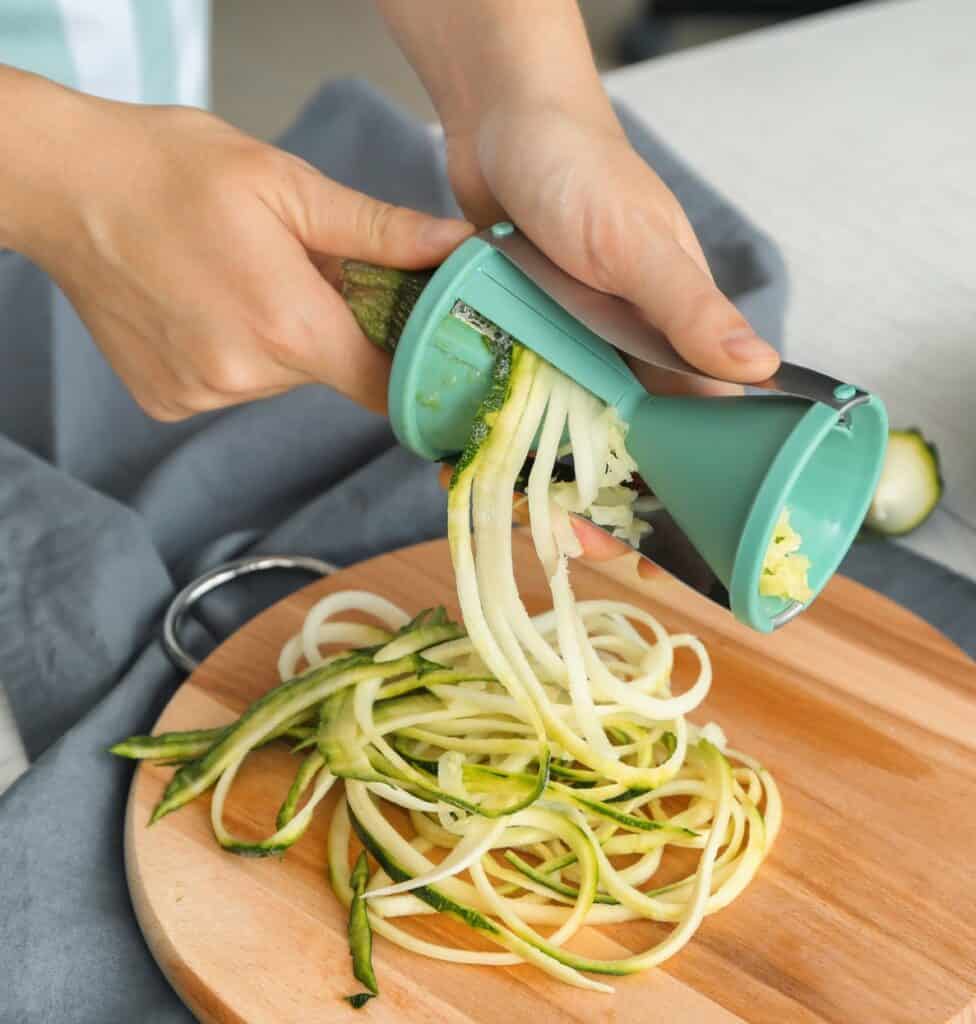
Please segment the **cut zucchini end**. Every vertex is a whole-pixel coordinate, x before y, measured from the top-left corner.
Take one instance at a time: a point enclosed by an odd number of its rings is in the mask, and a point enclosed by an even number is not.
[[[891,430],[882,473],[864,524],[868,531],[886,536],[903,536],[914,530],[927,520],[941,499],[944,487],[937,449],[916,427],[903,430]]]
[[[353,260],[347,260],[342,263],[341,293],[363,332],[371,342],[389,353],[393,352],[408,318],[421,293],[432,275],[432,271],[410,271],[388,268]]]
[[[343,997],[345,1001],[349,1003],[352,1008],[356,1009],[360,1009],[364,1006],[372,999],[376,997],[375,993],[365,991]]]

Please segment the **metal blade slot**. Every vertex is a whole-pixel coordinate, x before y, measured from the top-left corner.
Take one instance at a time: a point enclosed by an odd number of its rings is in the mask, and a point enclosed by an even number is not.
[[[485,317],[472,307],[460,300],[456,300],[451,308],[450,315],[456,319],[472,327],[494,344],[506,346],[514,340],[507,332]]]

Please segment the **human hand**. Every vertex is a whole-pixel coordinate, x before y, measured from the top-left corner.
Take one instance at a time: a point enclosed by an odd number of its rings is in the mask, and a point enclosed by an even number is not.
[[[382,203],[325,178],[304,161],[247,136],[209,114],[187,108],[140,107],[84,97],[44,82],[40,88],[56,112],[43,120],[38,146],[49,148],[48,159],[22,178],[33,183],[16,221],[8,226],[11,243],[44,267],[63,289],[107,358],[141,406],[156,419],[175,420],[197,412],[273,395],[305,383],[323,382],[373,410],[385,411],[389,357],[368,343],[329,278],[336,279],[339,257],[351,257],[409,269],[438,264],[472,230],[465,222],[439,219]]]
[[[775,373],[779,359],[715,285],[691,225],[673,194],[631,147],[602,87],[576,0],[544,0],[516,5],[500,0],[458,5],[447,0],[378,0],[400,44],[428,88],[444,127],[451,184],[467,218],[482,227],[504,218],[512,221],[555,262],[583,282],[631,301],[689,363],[715,378],[742,383],[761,381]],[[633,367],[649,389],[724,393],[739,390],[739,385],[657,375],[641,364]],[[607,555],[606,534],[581,525],[588,553]]]
[[[552,259],[580,281],[633,302],[652,326],[660,330],[684,359],[710,376],[743,383],[762,381],[774,373],[779,363],[775,350],[757,336],[743,316],[715,285],[695,233],[676,198],[631,146],[609,106],[598,102],[571,108],[556,103],[540,104],[521,103],[516,99],[490,108],[471,128],[448,136],[449,171],[456,195],[467,217],[479,226],[509,218]],[[655,391],[675,385],[644,364],[634,363],[635,372]],[[726,393],[727,387],[689,377],[678,384],[697,393]]]
[[[618,294],[633,302],[688,362],[710,375],[737,382],[763,381],[778,367],[778,354],[755,334],[743,316],[715,285],[697,239],[678,201],[629,144],[616,120],[554,108],[515,110],[499,106],[488,111],[473,136],[448,137],[449,166],[453,185],[465,215],[477,225],[509,218],[566,271],[597,289]],[[700,394],[727,394],[741,389],[727,384],[691,377],[676,379],[634,362],[635,372],[651,390],[683,390]],[[625,555],[631,548],[585,520],[576,518],[573,524],[588,560],[603,561]],[[641,559],[638,570],[651,566]]]

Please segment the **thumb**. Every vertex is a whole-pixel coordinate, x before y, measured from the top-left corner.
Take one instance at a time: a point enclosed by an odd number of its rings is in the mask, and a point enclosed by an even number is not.
[[[631,235],[630,252],[617,264],[625,269],[620,285],[623,296],[638,306],[684,359],[707,374],[727,380],[744,383],[764,380],[775,374],[780,358],[775,350],[756,333],[745,318],[717,287],[707,270],[674,239],[655,238],[650,243]]]
[[[384,202],[335,182],[302,165],[297,178],[293,204],[290,213],[291,226],[307,250],[407,269],[417,269],[436,265],[474,231],[473,226],[462,220],[434,217],[422,212]]]

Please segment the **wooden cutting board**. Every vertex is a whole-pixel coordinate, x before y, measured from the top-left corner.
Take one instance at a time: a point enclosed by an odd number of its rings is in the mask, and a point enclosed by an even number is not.
[[[360,990],[350,974],[344,914],[326,882],[325,834],[332,802],[323,805],[309,831],[283,859],[247,860],[219,850],[210,833],[208,799],[202,798],[149,829],[144,826],[172,769],[143,765],[135,772],[126,821],[126,866],[133,903],[148,944],[173,986],[201,1020],[252,1024],[329,1021],[454,1022],[653,1022],[715,1024],[741,1020],[774,1024],[931,1024],[976,1022],[976,665],[918,618],[858,584],[839,577],[801,618],[770,638],[756,634],[664,574],[639,583],[629,557],[602,568],[578,566],[573,573],[576,593],[641,602],[672,631],[693,631],[707,644],[716,670],[713,690],[695,720],[719,720],[734,746],[754,754],[772,770],[783,791],[786,823],[774,850],[751,887],[731,907],[707,919],[691,943],[662,969],[617,981],[614,997],[588,993],[555,982],[533,967],[479,968],[432,962],[376,940],[374,959],[382,996],[354,1012],[339,997]],[[182,686],[158,721],[157,731],[222,724],[274,684],[277,652],[315,599],[338,589],[364,588],[384,595],[412,612],[441,602],[458,614],[447,543],[439,540],[380,557],[313,584],[255,618],[214,652]],[[267,835],[296,763],[286,750],[271,747],[254,756],[242,772],[229,801],[227,821],[239,835]],[[655,942],[660,926],[642,923],[588,931],[582,946],[598,956],[622,956]],[[533,613],[549,606],[545,584],[525,536],[515,537],[522,595]],[[424,918],[424,934],[436,941],[465,941],[459,926]]]

